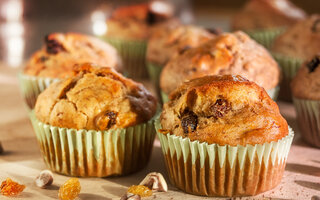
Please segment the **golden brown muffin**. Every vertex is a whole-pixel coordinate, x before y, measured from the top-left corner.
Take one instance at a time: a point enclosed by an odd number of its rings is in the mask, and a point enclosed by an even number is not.
[[[78,75],[50,85],[44,92],[40,94],[36,102],[35,111],[36,116],[41,122],[55,126],[67,128],[82,129],[107,130],[117,128],[123,128],[136,125],[147,121],[154,116],[156,109],[156,100],[142,85],[124,77],[116,72],[112,69],[107,67],[103,68],[95,68],[90,65],[83,65],[78,70]]]
[[[148,42],[147,55],[147,61],[157,64],[162,66],[166,64],[170,58],[181,53],[187,49],[196,47],[205,42],[213,38],[214,38],[215,34],[213,34],[206,30],[200,27],[189,25],[181,25],[181,26],[168,30],[155,32],[151,35]]]
[[[75,64],[92,63],[103,66],[109,66],[119,71],[121,66],[121,60],[120,60],[116,50],[110,45],[96,38],[89,36],[76,33],[53,33],[45,36],[45,44],[42,49],[34,53],[32,57],[29,60],[23,72],[28,75],[35,76],[53,78],[63,78],[71,76],[73,73],[73,67]]]
[[[279,83],[280,71],[277,64],[266,50],[242,32],[239,31],[234,33],[225,33],[213,39],[198,47],[187,50],[183,53],[171,59],[162,71],[160,78],[160,87],[167,95],[185,81],[207,75],[223,75],[228,74],[237,75],[241,75],[246,78],[257,83],[261,86],[268,90],[276,87]]]
[[[268,95],[264,89],[240,76],[222,75],[224,76],[207,76],[195,79],[185,83],[178,88],[171,94],[170,101],[164,105],[160,120],[164,133],[168,132],[178,136],[187,137],[193,141],[207,142],[209,144],[230,145],[234,146],[238,145],[257,144],[261,144],[279,140],[288,134],[288,125],[285,119],[281,115],[277,105]]]
[[[294,97],[301,99],[316,100],[320,100],[320,54],[317,54],[303,64],[292,81],[291,84],[291,89]]]
[[[288,0],[249,0],[242,10],[234,16],[233,20],[232,25],[233,30],[242,30],[263,29],[267,29],[279,27],[284,27],[292,25],[299,21],[304,19],[307,15],[303,10],[297,7]]]
[[[160,23],[165,23],[167,26],[171,23],[176,23],[176,20],[172,20],[174,13],[174,9],[172,5],[161,1],[153,1],[153,2],[141,4],[120,7],[115,10],[107,21],[108,29],[106,34],[108,37],[115,38],[134,40],[144,40],[148,38],[151,30],[153,26]]]
[[[289,28],[281,35],[274,41],[273,50],[276,53],[287,56],[304,60],[308,59],[312,56],[320,52],[320,44],[319,46],[320,38],[320,15],[313,15],[307,19],[300,22]]]

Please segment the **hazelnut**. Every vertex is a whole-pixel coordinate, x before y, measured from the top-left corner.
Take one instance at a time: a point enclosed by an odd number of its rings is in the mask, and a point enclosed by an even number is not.
[[[151,172],[145,177],[139,185],[143,185],[146,186],[152,190],[160,192],[167,192],[168,188],[167,184],[164,178],[161,173],[155,172]]]
[[[140,195],[138,195],[130,193],[127,193],[123,195],[120,200],[141,200],[141,199]]]
[[[49,170],[45,170],[41,171],[39,175],[37,177],[35,181],[35,183],[38,187],[42,188],[46,188],[46,187],[51,185],[53,182],[53,173]]]

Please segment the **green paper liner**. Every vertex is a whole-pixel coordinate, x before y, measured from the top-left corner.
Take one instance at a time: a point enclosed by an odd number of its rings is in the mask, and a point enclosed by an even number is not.
[[[147,69],[149,76],[149,77],[156,89],[158,97],[160,98],[158,99],[162,99],[161,97],[161,93],[159,85],[160,77],[161,72],[163,68],[163,66],[161,66],[161,65],[149,62],[147,62]]]
[[[32,122],[45,164],[53,171],[62,174],[70,176],[87,177],[102,177],[124,175],[138,171],[146,166],[150,157],[156,132],[154,126],[154,118],[145,123],[128,128],[108,130],[109,131],[80,130],[56,127],[43,123],[36,119],[35,114],[32,112],[30,116]]]
[[[21,73],[18,74],[20,87],[22,94],[29,109],[33,109],[35,105],[38,95],[43,91],[51,84],[55,82],[57,82],[61,79],[53,78],[47,78],[43,77],[31,76]]]
[[[292,100],[292,96],[290,86],[290,84],[292,80],[301,66],[303,62],[301,59],[293,58],[282,55],[276,53],[272,53],[272,54],[274,58],[278,63],[282,71],[283,77],[283,78],[280,84],[280,90],[279,99],[291,102]]]
[[[122,59],[125,72],[131,78],[137,79],[146,78],[148,77],[145,60],[146,54],[147,45],[147,41],[139,40],[141,41],[135,41],[120,39],[104,37],[101,38],[116,48]]]
[[[316,147],[320,148],[320,101],[314,100],[299,99],[293,97],[293,101],[297,114],[297,120],[301,135],[304,140],[308,143],[315,147]]]
[[[276,142],[262,144],[241,146],[232,146],[228,145],[222,146],[215,144],[208,144],[204,142],[192,141],[188,138],[184,138],[175,135],[158,133],[166,165],[170,180],[176,187],[185,192],[197,195],[210,196],[240,196],[255,195],[271,189],[275,187],[280,183],[285,167],[287,158],[293,138],[294,134],[289,126],[289,134],[285,137]],[[158,119],[155,124],[156,130],[160,130],[161,126]]]
[[[271,48],[273,43],[276,38],[277,37],[285,31],[285,28],[281,27],[283,28],[266,29],[254,30],[245,30],[246,33],[253,39],[260,44],[269,49]]]
[[[278,86],[274,88],[267,91],[268,95],[275,101],[277,100],[279,93],[280,87]],[[168,96],[165,92],[161,91],[160,90],[161,96],[163,103],[165,103],[169,101],[169,97]]]

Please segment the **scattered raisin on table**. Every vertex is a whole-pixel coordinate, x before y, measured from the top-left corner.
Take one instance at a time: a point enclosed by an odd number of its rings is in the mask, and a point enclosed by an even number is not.
[[[141,185],[133,185],[129,187],[127,192],[130,193],[138,195],[142,197],[147,197],[152,195],[152,189],[151,191],[148,187]]]
[[[0,187],[1,191],[1,194],[5,196],[15,196],[19,194],[24,190],[26,186],[25,185],[21,185],[18,183],[13,181],[9,178],[6,179],[6,180],[2,182]]]
[[[79,195],[81,188],[81,186],[79,180],[76,178],[71,178],[62,185],[59,190],[59,199],[62,200],[74,200]]]

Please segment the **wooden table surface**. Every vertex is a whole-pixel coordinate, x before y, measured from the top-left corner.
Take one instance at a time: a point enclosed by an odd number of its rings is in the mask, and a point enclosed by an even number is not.
[[[47,169],[41,157],[39,148],[21,96],[16,75],[19,70],[0,66],[0,137],[5,153],[0,156],[0,181],[4,180],[8,177],[26,185],[26,189],[20,196],[14,199],[57,199],[59,186],[69,178],[62,175],[54,174],[54,184],[48,189],[43,189],[37,188],[34,184],[34,180],[41,170]],[[283,114],[295,131],[295,139],[289,155],[286,170],[284,176],[280,185],[274,189],[258,196],[247,199],[310,199],[314,196],[320,196],[320,150],[307,146],[300,138],[297,126],[295,120],[295,112],[293,106],[287,103],[279,102],[280,109]],[[154,146],[151,160],[147,167],[140,172],[124,177],[100,178],[80,178],[81,190],[80,199],[120,199],[119,197],[126,192],[128,186],[139,183],[144,177],[149,172],[155,171],[160,172],[168,179],[160,147],[159,141],[156,140]],[[151,197],[146,199],[210,199],[205,197],[200,197],[186,194],[169,185],[169,191],[166,193],[158,193]],[[1,196],[0,199],[10,199]]]

